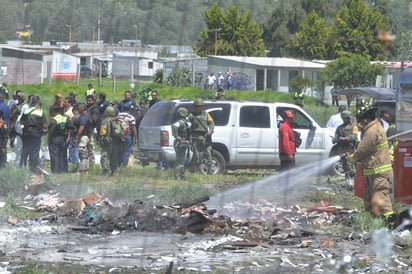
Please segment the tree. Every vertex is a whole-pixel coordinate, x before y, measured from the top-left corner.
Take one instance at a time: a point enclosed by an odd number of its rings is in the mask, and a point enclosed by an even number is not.
[[[294,34],[291,38],[287,47],[290,51],[293,56],[295,56],[311,60],[312,59],[325,59],[329,58],[330,47],[328,42],[329,36],[329,28],[327,27],[325,19],[319,18],[318,14],[314,11],[313,11],[306,15],[300,26],[300,31]]]
[[[265,46],[262,37],[263,31],[255,21],[251,20],[251,14],[243,9],[239,10],[237,6],[231,6],[222,11],[216,3],[210,9],[206,10],[204,14],[207,27],[200,32],[196,50],[197,53],[202,56],[213,55],[227,55],[250,56],[265,56]]]
[[[296,77],[295,77],[289,81],[289,86],[291,89],[292,90],[296,92],[305,92],[306,89],[314,86],[314,83],[310,79],[298,76]]]
[[[280,6],[275,9],[272,13],[268,20],[263,24],[264,33],[263,34],[263,38],[267,46],[269,51],[268,56],[288,56],[287,46],[290,38],[292,34],[296,32],[300,22],[303,17],[303,9],[297,5],[294,7],[290,7],[289,3],[285,3],[285,1],[281,1]]]
[[[377,10],[370,10],[363,0],[352,0],[348,7],[342,7],[337,15],[334,23],[332,27],[333,39],[333,47],[335,51],[336,57],[344,56],[348,54],[360,54],[365,56],[372,60],[380,60],[385,58],[385,49],[381,42],[377,38],[379,31],[387,31],[388,28],[385,22],[385,17]]]
[[[360,55],[353,54],[349,54],[346,56],[340,57],[333,61],[327,64],[324,69],[321,70],[321,75],[324,80],[330,83],[336,84],[339,88],[343,89],[356,87],[363,86],[370,86],[375,84],[376,76],[383,74],[384,70],[383,66],[376,64],[371,64],[369,60],[365,57]]]

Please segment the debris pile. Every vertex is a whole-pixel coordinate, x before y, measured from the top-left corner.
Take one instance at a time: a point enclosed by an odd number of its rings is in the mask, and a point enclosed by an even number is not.
[[[301,239],[312,236],[316,233],[307,227],[319,228],[340,221],[344,218],[351,218],[355,211],[336,206],[332,206],[322,201],[311,208],[304,208],[298,205],[294,205],[289,208],[284,208],[265,200],[255,204],[238,202],[225,205],[218,211],[226,213],[216,216],[216,209],[208,209],[203,202],[210,200],[207,196],[170,205],[155,205],[138,200],[131,202],[115,205],[104,193],[92,193],[79,198],[62,199],[56,194],[41,194],[35,197],[26,197],[26,201],[31,199],[36,202],[34,207],[25,206],[25,208],[41,211],[49,214],[41,219],[50,221],[61,219],[74,230],[83,231],[93,233],[132,230],[151,232],[180,233],[222,232],[231,230],[240,235],[246,235],[250,241],[244,245],[249,245],[254,241],[269,241],[269,244],[290,245],[308,245],[310,242]],[[50,218],[50,213],[54,214],[54,218]]]

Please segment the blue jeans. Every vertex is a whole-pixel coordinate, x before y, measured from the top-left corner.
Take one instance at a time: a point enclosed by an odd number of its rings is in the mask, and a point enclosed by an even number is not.
[[[122,166],[128,166],[129,159],[132,152],[133,140],[133,136],[131,135],[127,135],[123,137],[122,151],[123,155],[121,156]]]
[[[70,140],[68,147],[69,151],[69,155],[68,159],[70,163],[78,164],[80,162],[78,146],[76,145],[74,141],[74,137],[71,137]]]

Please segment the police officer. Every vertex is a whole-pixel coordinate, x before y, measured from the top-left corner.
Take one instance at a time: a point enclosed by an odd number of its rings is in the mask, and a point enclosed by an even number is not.
[[[354,163],[361,160],[363,174],[366,178],[364,197],[363,197],[365,209],[370,212],[376,217],[385,217],[388,221],[394,217],[389,190],[391,180],[393,176],[392,166],[390,159],[389,148],[386,135],[382,126],[376,118],[376,112],[377,108],[371,107],[360,107],[357,112],[357,120],[362,126],[362,138],[354,152],[346,157],[349,162]]]
[[[57,173],[68,172],[67,148],[69,141],[70,137],[69,133],[73,126],[70,119],[64,115],[64,106],[50,106],[50,114],[52,118],[49,125],[48,132],[48,144],[50,156],[50,165],[52,173]]]
[[[201,98],[196,98],[194,101],[194,105],[195,109],[188,117],[188,121],[191,122],[191,126],[193,158],[193,162],[196,166],[196,171],[201,173],[201,167],[202,161],[207,168],[207,173],[212,175],[212,159],[211,155],[212,149],[212,135],[214,132],[214,123],[213,119],[210,114],[203,109],[204,103]]]
[[[185,180],[185,170],[186,158],[188,151],[189,147],[190,133],[190,125],[186,118],[188,115],[188,110],[182,107],[177,109],[177,113],[179,120],[172,125],[172,134],[175,138],[174,143],[174,148],[176,156],[175,179],[180,180],[178,179]]]
[[[39,96],[33,96],[30,107],[23,112],[21,119],[21,124],[24,126],[23,131],[22,142],[23,140],[23,146],[20,165],[22,166],[27,164],[27,158],[29,159],[29,163],[30,171],[37,173],[40,171],[41,173],[39,151],[40,153],[41,140],[42,136],[47,132],[47,125],[48,127],[46,116],[42,108]]]
[[[296,105],[300,106],[302,109],[304,106],[304,92],[303,90],[299,90],[294,93],[294,98],[293,98]]]

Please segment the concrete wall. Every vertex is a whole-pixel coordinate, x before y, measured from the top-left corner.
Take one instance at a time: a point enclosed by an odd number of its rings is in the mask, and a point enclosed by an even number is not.
[[[6,82],[10,84],[42,84],[42,78],[43,66],[42,61],[37,60],[14,58],[16,57],[3,57],[1,63],[2,71],[6,73],[2,75],[2,82]]]

